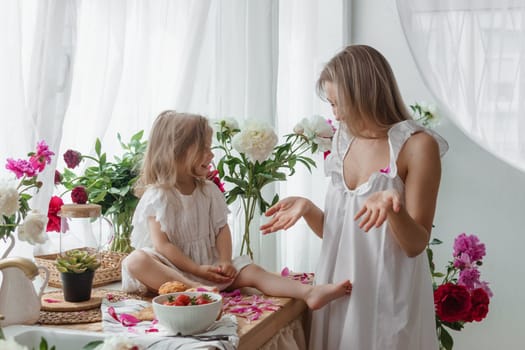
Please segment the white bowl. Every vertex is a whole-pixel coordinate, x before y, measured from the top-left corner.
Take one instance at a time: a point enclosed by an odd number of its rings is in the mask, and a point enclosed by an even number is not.
[[[222,308],[222,297],[220,294],[208,292],[177,292],[157,296],[152,301],[153,310],[159,323],[177,334],[188,335],[199,333],[205,330],[216,320],[220,313]],[[213,301],[207,304],[199,305],[191,305],[183,306],[167,305],[163,304],[171,297],[174,301],[179,294],[185,294],[190,297],[196,297],[203,294],[208,294]]]

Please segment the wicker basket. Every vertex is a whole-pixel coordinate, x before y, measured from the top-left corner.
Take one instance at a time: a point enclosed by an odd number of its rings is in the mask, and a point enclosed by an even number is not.
[[[95,272],[93,283],[93,287],[97,287],[121,280],[121,262],[127,255],[127,253],[114,252],[110,251],[99,252],[101,263],[101,265]],[[60,273],[55,266],[55,261],[58,255],[59,254],[51,254],[45,255],[35,256],[35,264],[46,267],[49,271],[49,280],[48,285],[52,287],[61,288],[62,285]],[[94,252],[93,248],[81,248],[78,250],[86,250],[93,254]],[[41,270],[40,275],[45,279],[45,272]]]

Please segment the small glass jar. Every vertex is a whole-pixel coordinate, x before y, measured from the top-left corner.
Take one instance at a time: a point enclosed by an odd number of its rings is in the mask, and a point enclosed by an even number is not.
[[[64,204],[61,208],[59,215],[61,218],[61,233],[59,243],[59,248],[60,254],[72,249],[88,249],[98,253],[102,250],[105,250],[113,237],[113,231],[111,222],[101,214],[101,206],[97,204]]]

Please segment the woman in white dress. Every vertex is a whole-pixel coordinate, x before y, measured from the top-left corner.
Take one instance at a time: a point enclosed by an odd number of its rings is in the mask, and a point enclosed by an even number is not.
[[[311,286],[270,273],[251,262],[245,255],[232,260],[232,246],[230,230],[227,223],[228,208],[223,195],[213,182],[206,180],[210,163],[214,156],[211,150],[212,129],[205,117],[165,110],[155,121],[150,136],[138,188],[144,190],[134,215],[131,242],[136,249],[122,262],[122,287],[124,291],[156,292],[164,282],[179,281],[190,287],[202,285],[215,286],[220,290],[227,288],[254,287],[268,295],[298,298],[304,300],[310,308],[317,309],[331,301],[349,294],[352,287],[348,279],[338,283]]]
[[[260,229],[267,233],[289,228],[302,216],[314,232],[324,240],[314,283],[324,284],[335,280],[350,279],[354,285],[351,297],[336,300],[320,310],[313,312],[310,333],[310,349],[403,350],[434,350],[438,348],[435,324],[431,278],[425,249],[429,241],[441,174],[441,157],[448,148],[447,142],[434,132],[424,128],[412,120],[402,100],[392,71],[386,59],[375,49],[362,45],[354,45],[346,48],[329,61],[322,72],[317,84],[319,94],[331,104],[336,120],[340,121],[339,128],[333,140],[332,152],[325,162],[325,172],[331,177],[324,212],[307,199],[298,197],[284,198],[265,213],[273,218]]]

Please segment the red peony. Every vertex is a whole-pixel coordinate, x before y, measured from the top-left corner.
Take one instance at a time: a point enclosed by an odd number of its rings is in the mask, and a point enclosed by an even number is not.
[[[68,168],[72,169],[76,167],[80,162],[82,158],[82,156],[80,152],[69,149],[64,153],[63,158]]]
[[[71,196],[73,203],[80,204],[84,204],[87,202],[88,198],[87,192],[83,186],[78,186],[72,189]]]
[[[439,286],[434,292],[434,300],[436,311],[436,313],[441,320],[447,322],[453,322],[462,321],[469,317],[471,306],[471,299],[469,291],[463,286],[451,283],[447,283]]]
[[[57,196],[52,196],[49,203],[48,214],[48,221],[46,229],[46,232],[54,231],[55,232],[60,232],[61,226],[61,219],[58,215],[62,205],[64,204],[62,199]]]
[[[488,294],[481,288],[477,288],[471,292],[471,305],[472,303],[471,309],[469,315],[464,321],[470,322],[475,321],[479,322],[483,320],[486,316],[488,312],[489,298]]]

